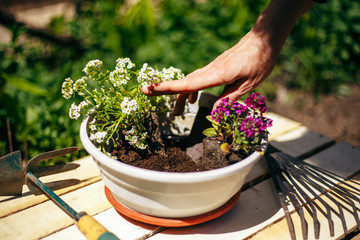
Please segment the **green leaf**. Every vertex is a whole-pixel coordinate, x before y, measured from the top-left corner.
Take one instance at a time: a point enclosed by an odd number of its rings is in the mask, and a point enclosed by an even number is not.
[[[215,129],[213,128],[208,128],[204,130],[203,133],[205,136],[210,137],[214,137],[218,136],[218,135]]]
[[[34,84],[23,78],[13,75],[9,75],[3,72],[1,73],[1,77],[2,77],[6,80],[7,84],[11,85],[17,89],[31,93],[35,95],[41,96],[45,96],[47,95],[47,91],[39,86],[39,85]]]
[[[219,131],[219,127],[220,127],[218,124],[212,123],[213,128],[217,131]]]
[[[206,119],[209,121],[214,124],[218,124],[216,121],[212,119],[212,115],[208,115],[207,117],[206,115]]]

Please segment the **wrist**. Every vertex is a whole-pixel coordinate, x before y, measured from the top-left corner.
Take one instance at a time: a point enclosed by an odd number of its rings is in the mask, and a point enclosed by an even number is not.
[[[310,0],[271,0],[271,1],[264,11],[260,14],[251,32],[254,34],[259,35],[265,41],[267,41],[267,44],[271,45],[274,51],[279,53],[282,47],[296,22],[300,19],[302,15],[309,11],[314,4],[314,1]]]

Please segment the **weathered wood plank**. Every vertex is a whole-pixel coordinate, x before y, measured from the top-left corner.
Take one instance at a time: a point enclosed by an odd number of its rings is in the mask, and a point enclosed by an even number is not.
[[[283,134],[301,126],[301,123],[297,122],[281,116],[277,114],[270,112],[268,113],[266,113],[265,116],[272,119],[273,121],[273,126],[269,128],[269,139],[270,141],[279,136]]]
[[[66,172],[45,176],[40,178],[45,184],[60,180],[75,180],[76,185],[72,185],[55,191],[56,194],[61,195],[75,190],[98,181],[100,181],[99,171],[95,163],[90,156],[89,156],[74,162],[81,165],[77,169]],[[1,208],[0,209],[0,218],[8,215],[22,210],[43,202],[47,201],[48,199],[45,195],[41,194],[39,195],[35,195],[31,193],[25,184],[23,187],[23,193],[21,197],[13,196],[1,196],[0,199]]]
[[[288,154],[292,156],[299,157],[303,156],[323,146],[325,147],[333,143],[333,140],[321,135],[311,131],[305,126],[302,126],[276,137],[271,141],[271,144],[283,152]]]
[[[0,219],[0,231],[2,240],[9,239],[15,240],[16,239],[37,239],[69,226],[73,224],[73,220],[51,201],[46,201],[46,202],[33,206],[11,215],[4,217]],[[89,214],[93,215],[108,209],[112,207],[107,200],[104,193],[104,184],[100,181],[90,185],[69,193],[63,195],[61,198],[77,211],[85,211]]]
[[[344,142],[340,142],[333,146],[328,148],[321,152],[309,158],[305,161],[314,165],[335,173],[339,174],[339,175],[344,177],[348,177],[354,174],[360,170],[360,149],[354,147]]]
[[[152,233],[150,232],[158,227],[145,224],[138,223],[132,223],[123,218],[114,208],[112,208],[105,211],[94,216],[94,218],[98,221],[104,226],[111,232],[115,234],[119,238],[122,240],[132,240],[137,239],[147,234]],[[69,227],[50,235],[41,239],[46,240],[62,240],[67,239],[86,240],[86,239],[77,228],[75,225]]]

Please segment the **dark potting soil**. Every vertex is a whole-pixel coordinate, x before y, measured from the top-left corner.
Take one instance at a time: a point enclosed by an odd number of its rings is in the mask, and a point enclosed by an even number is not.
[[[118,144],[112,152],[112,155],[117,157],[118,160],[131,165],[142,168],[159,171],[170,172],[194,172],[210,170],[227,166],[241,160],[241,158],[237,157],[232,154],[228,155],[221,151],[220,148],[214,149],[220,145],[212,140],[204,139],[203,146],[203,156],[194,161],[191,157],[186,154],[186,150],[183,144],[177,144],[173,142],[167,143],[165,145],[165,154],[140,154],[126,146]]]
[[[174,146],[170,146],[165,148],[165,155],[151,155],[143,157],[138,153],[132,150],[126,149],[125,147],[121,147],[113,150],[112,155],[117,157],[119,161],[138,167],[152,170],[170,172],[190,172],[203,171],[204,169],[201,165],[194,162],[180,147]]]

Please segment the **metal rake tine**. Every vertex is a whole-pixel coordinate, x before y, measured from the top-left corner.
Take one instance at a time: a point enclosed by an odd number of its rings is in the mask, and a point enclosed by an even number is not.
[[[300,163],[297,167],[297,169],[295,170],[299,172],[299,173],[313,188],[317,190],[333,202],[337,207],[339,212],[336,212],[334,209],[333,211],[339,218],[342,224],[345,235],[346,233],[347,235],[348,231],[347,227],[343,210],[343,206],[337,201],[331,195],[327,193],[327,191],[324,187],[319,185],[318,183],[314,182],[314,179],[311,179],[310,176],[316,179],[319,182],[323,184],[325,183],[320,178],[316,178],[309,173],[310,172],[306,171]],[[315,196],[319,199],[321,198],[319,197]]]
[[[320,231],[320,222],[318,221],[316,208],[314,207],[310,197],[308,196],[290,175],[286,172],[287,176],[287,177],[291,182],[291,183],[295,188],[297,191],[294,193],[299,197],[297,197],[301,203],[313,218],[314,234],[315,239],[319,239]],[[305,201],[301,200],[304,199]],[[310,207],[311,209],[308,208]]]
[[[347,235],[348,231],[343,210],[343,207],[340,202],[336,201],[329,193],[328,195],[327,189],[313,181],[315,180],[326,186],[326,182],[321,179],[305,169],[302,164],[297,165],[298,168],[295,170],[299,172],[301,172],[300,173],[304,179],[305,177],[307,180],[311,185],[313,187],[333,202],[338,208],[339,213],[338,214],[335,210],[334,212],[340,219],[343,227],[344,233]],[[311,176],[314,179],[310,179]],[[330,189],[331,187],[328,186]]]
[[[340,194],[332,192],[332,194],[336,196],[338,198],[352,207],[353,211],[352,211],[345,206],[343,204],[343,208],[353,215],[357,224],[358,228],[359,230],[360,228],[360,221],[359,216],[357,212],[360,209],[358,208],[357,208],[352,200],[347,198],[348,197],[344,197]]]
[[[320,181],[331,190],[336,192],[341,195],[340,196],[345,198],[347,199],[346,196],[347,196],[360,203],[360,199],[353,194],[347,189],[341,186],[337,183],[335,183],[326,178],[324,179],[321,178],[322,176],[312,169],[311,169],[307,171],[310,171],[314,177],[315,178],[319,181]],[[340,182],[342,184],[346,182]],[[349,199],[348,199],[349,202],[351,200]],[[360,210],[359,208],[358,210]]]
[[[319,172],[324,175],[337,181],[338,182],[333,184],[336,185],[337,185],[340,183],[350,188],[348,191],[350,190],[354,190],[360,194],[360,189],[353,186],[347,183],[347,181],[353,183],[357,185],[360,185],[359,183],[350,179],[346,178],[343,177],[325,170],[317,167],[307,163],[305,165],[307,170],[314,172],[318,171]]]
[[[279,196],[281,206],[283,209],[287,223],[290,235],[292,240],[296,240],[296,236],[294,227],[288,208],[286,204],[285,197],[281,189],[279,182],[276,175],[280,174],[279,171],[280,170],[278,165],[276,161],[271,157],[268,156],[265,158],[270,171],[275,188],[277,192],[278,198]]]
[[[350,192],[345,188],[333,182],[326,178],[325,179],[321,179],[321,174],[317,172],[313,169],[308,169],[308,171],[312,172],[313,176],[320,179],[317,180],[323,180],[323,184],[328,187],[329,187],[330,192],[338,198],[345,203],[349,205],[353,208],[353,212],[344,205],[341,206],[353,215],[356,221],[358,227],[360,230],[360,220],[357,211],[360,211],[360,209],[356,207],[353,201],[354,200],[360,203],[360,199]]]
[[[360,186],[360,183],[353,180],[339,175],[326,170],[311,164],[307,163],[308,162],[303,162],[303,164],[307,166],[309,168],[314,169],[324,174],[325,175],[335,179],[341,183],[345,184],[346,185],[360,193],[360,189],[350,185],[345,182],[344,180],[348,181]]]
[[[322,205],[323,205],[326,210],[326,213],[322,210],[320,206],[314,202],[314,204],[326,217],[328,221],[330,233],[331,236],[334,236],[334,225],[333,221],[331,217],[331,211],[336,212],[331,206],[330,206],[314,192],[312,188],[308,187],[310,183],[309,182],[304,180],[302,174],[298,174],[297,175],[295,171],[293,171],[293,175],[295,174],[294,178],[308,191],[316,198],[317,198]],[[285,161],[290,157],[288,155],[279,153],[273,153],[275,154],[270,154],[278,161],[282,161],[284,165]],[[287,166],[288,169],[290,167],[288,166]],[[308,182],[309,184],[304,183]],[[283,167],[285,168],[287,167],[285,166]]]
[[[300,218],[302,232],[303,238],[305,240],[309,239],[308,238],[308,225],[301,205],[297,199],[294,193],[295,193],[294,189],[290,185],[282,174],[279,174],[280,180],[281,178],[280,184],[286,193],[290,200],[294,206]]]

